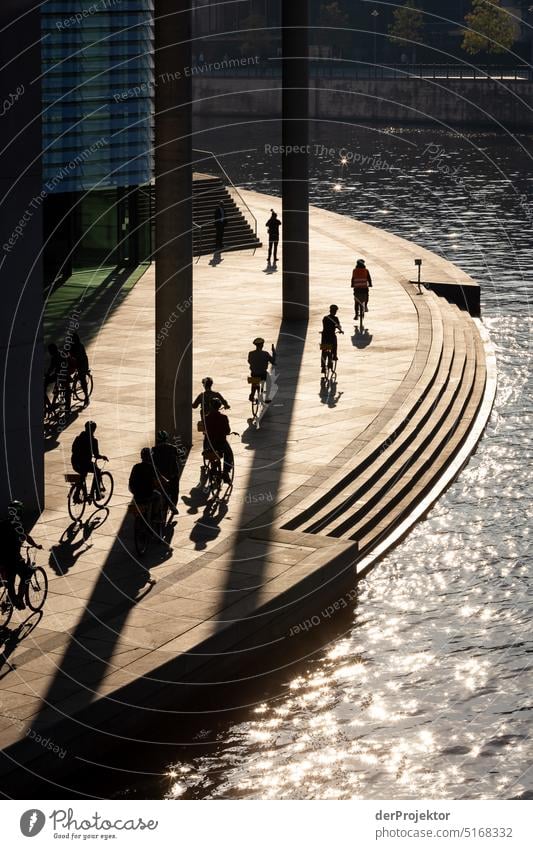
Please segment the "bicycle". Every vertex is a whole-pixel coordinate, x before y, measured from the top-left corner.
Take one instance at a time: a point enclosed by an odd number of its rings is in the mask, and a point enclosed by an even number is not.
[[[21,579],[25,584],[23,597],[26,605],[33,612],[38,612],[44,607],[48,592],[48,577],[46,572],[43,567],[35,566],[34,561],[30,557],[30,551],[31,545],[26,545],[26,566],[28,571],[28,575]],[[14,610],[14,606],[9,596],[7,586],[7,579],[1,577],[0,582],[0,629],[5,629],[8,625]]]
[[[266,394],[266,380],[255,376],[248,376],[248,383],[252,386],[251,401],[252,417],[251,422],[258,430],[260,426],[260,421],[264,412],[267,403]],[[257,392],[253,392],[253,387],[258,386]]]
[[[54,391],[51,399],[45,389],[44,400],[44,424],[45,428],[54,429],[58,427],[61,414],[60,406],[58,400],[58,394]]]
[[[94,465],[98,468],[99,474],[94,474],[90,490],[87,491],[86,478],[76,473],[65,474],[65,481],[71,484],[68,496],[68,511],[71,518],[74,522],[80,521],[88,504],[94,504],[99,508],[106,506],[112,497],[114,486],[114,481],[110,472],[101,470],[96,460]]]
[[[320,348],[322,353],[321,358],[321,374],[323,380],[328,381],[332,379],[336,374],[336,370],[337,360],[334,356],[334,346],[330,343],[321,343]]]
[[[67,406],[67,394],[64,388],[60,388],[56,382],[53,389],[52,396],[49,396],[46,387],[44,394],[44,423],[45,429],[58,429],[65,420],[69,413]]]
[[[366,300],[360,300],[356,295],[356,291],[354,288],[354,321],[357,323],[359,320],[359,332],[363,334],[364,326],[364,314],[366,310],[368,301],[368,290],[363,290],[366,294]]]
[[[153,503],[149,504],[138,504],[135,500],[130,503],[128,511],[134,515],[134,542],[137,553],[141,556],[145,554],[147,550],[151,539],[160,541],[164,541],[163,535],[166,525],[167,508],[161,496],[160,501],[159,509],[155,508]],[[152,513],[149,518],[149,508],[152,507]]]
[[[78,401],[81,402],[85,400],[85,396],[80,379],[76,371],[72,378],[72,397]],[[92,394],[94,386],[94,380],[91,371],[89,370],[86,375],[87,393],[88,398],[90,398]]]
[[[230,467],[229,473],[230,481],[223,481],[222,464],[223,455],[212,449],[204,449],[203,454],[203,466],[201,476],[204,491],[211,494],[214,502],[220,501],[220,493],[224,483],[226,486],[226,492],[224,497],[226,497],[233,487],[234,475],[234,463]],[[235,432],[231,432],[231,435],[240,436]]]

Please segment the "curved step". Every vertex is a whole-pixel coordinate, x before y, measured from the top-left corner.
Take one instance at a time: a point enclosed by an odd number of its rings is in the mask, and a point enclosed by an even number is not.
[[[443,355],[444,335],[441,312],[434,294],[422,300],[412,298],[418,311],[420,338],[416,353],[408,373],[386,406],[368,426],[365,431],[342,452],[346,459],[345,465],[335,474],[328,477],[329,491],[318,499],[315,494],[296,501],[292,509],[288,509],[288,504],[280,503],[278,515],[284,512],[282,529],[291,530],[299,529],[307,522],[318,517],[320,511],[328,511],[335,497],[343,498],[342,494],[348,486],[394,444],[401,435],[410,418],[414,416],[435,381]],[[411,286],[405,283],[404,288],[412,296]],[[312,478],[307,484],[312,484]]]
[[[457,355],[454,329],[450,322],[443,326],[443,343],[442,354],[435,377],[417,408],[406,417],[401,433],[392,441],[384,446],[383,450],[370,466],[356,477],[351,484],[331,505],[327,513],[303,530],[312,533],[322,533],[337,536],[335,529],[340,521],[341,527],[346,521],[346,511],[370,503],[376,503],[380,489],[396,476],[399,466],[416,452],[417,444],[436,426],[439,404],[446,404],[446,391],[455,368],[459,373],[465,362],[460,360]]]
[[[418,460],[414,469],[417,480],[405,480],[391,498],[380,503],[379,507],[361,523],[349,537],[358,539],[359,550],[363,551],[375,545],[380,538],[387,535],[412,509],[414,504],[421,501],[445,470],[461,447],[474,421],[483,399],[486,380],[486,368],[483,346],[476,327],[469,317],[458,318],[458,323],[464,323],[464,332],[467,345],[467,362],[461,390],[456,399],[448,417],[442,423],[439,431]]]
[[[460,390],[466,365],[466,353],[464,333],[461,327],[454,325],[452,357],[446,374],[441,375],[440,391],[423,423],[418,426],[408,428],[408,437],[390,459],[384,462],[376,469],[371,481],[364,476],[358,481],[358,485],[342,517],[320,531],[328,535],[338,537],[352,533],[366,517],[372,511],[387,498],[387,494],[396,489],[401,481],[405,479],[414,480],[417,459],[427,448],[442,422],[448,414]],[[349,506],[350,514],[345,515]]]

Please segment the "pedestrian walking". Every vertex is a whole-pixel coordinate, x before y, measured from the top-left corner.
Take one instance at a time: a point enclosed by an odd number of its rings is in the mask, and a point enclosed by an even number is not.
[[[268,230],[269,238],[268,261],[269,266],[271,263],[271,258],[273,253],[273,264],[277,265],[277,254],[279,242],[279,232],[282,221],[278,217],[275,211],[271,209],[271,216],[266,223],[266,226]]]
[[[218,251],[222,250],[224,246],[224,234],[226,223],[226,213],[224,203],[220,202],[217,206],[214,213],[215,231],[215,249]]]

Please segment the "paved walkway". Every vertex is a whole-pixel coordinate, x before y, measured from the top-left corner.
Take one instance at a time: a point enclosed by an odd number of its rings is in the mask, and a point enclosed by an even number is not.
[[[98,701],[192,648],[228,623],[240,619],[311,570],[323,553],[324,539],[261,529],[261,513],[318,474],[325,481],[346,462],[345,449],[382,411],[410,368],[418,341],[417,311],[398,278],[413,276],[415,256],[422,255],[427,278],[457,280],[463,276],[457,268],[415,245],[332,213],[313,209],[311,216],[311,314],[307,335],[280,327],[281,271],[267,273],[265,251],[228,254],[214,267],[205,256],[195,267],[195,386],[200,391],[202,377],[208,374],[231,404],[230,423],[242,436],[232,439],[236,458],[235,486],[229,504],[214,516],[205,514],[195,486],[199,478],[201,439],[197,438],[182,478],[180,514],[169,553],[153,546],[140,563],[134,552],[127,480],[142,447],[153,443],[153,409],[154,269],[149,269],[113,312],[101,316],[101,326],[88,347],[96,386],[91,407],[60,435],[46,455],[47,506],[33,534],[45,547],[36,560],[49,559],[50,593],[43,618],[15,619],[0,656],[0,743],[2,748]],[[66,507],[67,489],[62,477],[70,468],[70,444],[88,418],[97,420],[101,451],[109,456],[116,486],[109,513],[95,513],[80,531],[71,526]],[[278,347],[277,392],[258,432],[250,428],[246,355],[258,332]],[[339,339],[338,383],[331,393],[321,391],[318,348],[321,317],[335,301],[346,334]],[[349,280],[356,257],[365,256],[374,278],[366,340],[353,335],[353,308]],[[246,197],[262,227],[279,200],[246,191]],[[245,536],[252,520],[263,542]],[[351,549],[346,543],[332,543],[335,553]],[[124,712],[119,699],[112,709]]]

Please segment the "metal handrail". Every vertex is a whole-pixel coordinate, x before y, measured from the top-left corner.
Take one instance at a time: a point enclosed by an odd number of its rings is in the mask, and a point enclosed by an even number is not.
[[[257,220],[255,216],[237,188],[234,184],[229,175],[214,152],[200,149],[193,149],[193,153],[207,154],[207,155],[212,157],[216,162],[221,171],[239,198],[253,220],[254,224],[254,234],[257,238]]]
[[[370,61],[346,59],[312,58],[309,63],[311,79],[326,77],[331,79],[340,78],[361,80],[418,79],[451,79],[513,81],[532,81],[533,73],[531,66],[527,64],[509,66],[501,65],[486,65],[477,67],[466,62],[462,64],[432,63],[393,63],[387,62],[377,65]],[[282,74],[281,65],[273,62],[269,65],[253,66],[212,71],[204,75],[208,77],[265,78],[280,79]]]

